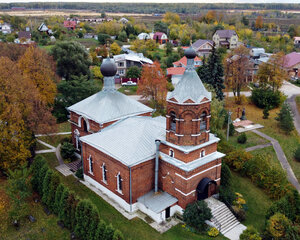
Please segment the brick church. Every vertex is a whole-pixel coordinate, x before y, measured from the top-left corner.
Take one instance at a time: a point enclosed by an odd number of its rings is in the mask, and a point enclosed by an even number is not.
[[[206,198],[216,193],[220,183],[221,167],[221,158],[225,155],[217,151],[217,144],[219,139],[210,132],[210,113],[211,93],[206,90],[194,68],[195,51],[191,47],[184,52],[187,59],[187,66],[182,78],[176,86],[173,92],[169,92],[167,96],[167,112],[166,117],[152,117],[152,109],[133,99],[115,90],[114,77],[117,70],[116,65],[112,59],[108,58],[104,60],[101,66],[101,71],[104,77],[104,87],[101,91],[69,107],[73,143],[82,155],[85,180],[106,194],[128,212],[139,210],[150,216],[154,220],[159,223],[170,217],[176,212],[181,212],[189,203]]]

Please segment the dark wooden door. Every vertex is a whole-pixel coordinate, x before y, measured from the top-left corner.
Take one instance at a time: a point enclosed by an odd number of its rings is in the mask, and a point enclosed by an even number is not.
[[[167,208],[166,208],[165,212],[166,210],[166,219],[170,217],[170,207],[169,207]]]

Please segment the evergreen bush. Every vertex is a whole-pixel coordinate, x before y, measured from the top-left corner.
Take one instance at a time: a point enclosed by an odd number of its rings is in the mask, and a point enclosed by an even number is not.
[[[79,179],[83,179],[84,175],[83,174],[83,168],[80,168],[76,171],[75,176],[78,177]]]
[[[113,224],[110,224],[106,226],[104,233],[104,239],[107,240],[113,239],[114,234],[115,230],[113,226],[111,225]]]
[[[53,170],[49,169],[47,170],[49,171],[47,171],[44,179],[42,184],[43,186],[42,191],[43,193],[42,198],[42,202],[46,205],[47,205],[49,193],[50,189],[49,186],[51,182],[51,178],[54,173]]]
[[[243,231],[243,232],[240,236],[240,240],[262,240],[262,239],[259,234],[259,233],[253,226],[249,226],[248,228],[247,226],[247,229]]]
[[[269,115],[269,113],[270,107],[268,105],[264,108],[263,113],[263,119],[268,119]]]
[[[251,99],[254,104],[258,107],[260,108],[264,108],[268,106],[271,109],[278,107],[279,107],[282,102],[283,99],[282,99],[280,91],[275,91],[275,93],[272,89],[266,88],[254,88],[252,92]]]
[[[31,165],[32,173],[31,184],[34,191],[38,193],[40,182],[39,174],[42,168],[46,163],[46,162],[45,158],[40,155],[39,155],[34,158],[32,166]]]
[[[297,161],[300,161],[300,147],[299,145],[295,152],[294,156]]]
[[[198,201],[187,205],[186,209],[184,210],[183,217],[185,223],[190,226],[198,230],[202,231],[206,229],[205,219],[206,220],[210,220],[212,216],[211,211],[208,207],[206,202],[204,201]]]
[[[46,164],[44,164],[41,169],[39,173],[38,180],[39,184],[37,188],[38,191],[37,191],[42,198],[43,194],[43,184],[45,176],[49,169],[49,166]]]
[[[99,222],[99,215],[96,209],[90,201],[86,200],[81,200],[78,204],[76,208],[76,212],[75,215],[76,217],[75,234],[78,238],[83,239],[95,239],[96,232]]]
[[[221,173],[221,186],[227,187],[231,187],[232,183],[232,175],[230,169],[226,163],[222,162]]]
[[[58,186],[59,186],[60,182],[60,180],[59,176],[57,172],[54,172],[51,176],[50,180],[50,184],[48,186],[49,190],[45,205],[46,204],[48,206],[49,210],[54,211],[54,207],[56,191]]]
[[[231,188],[231,187],[220,186],[219,191],[219,198],[221,201],[226,203],[227,204],[232,205],[232,204],[235,199],[235,195]]]
[[[242,134],[238,136],[237,141],[237,142],[241,144],[245,144],[247,140],[247,135],[244,133],[242,133]]]
[[[66,142],[64,142],[61,147],[61,155],[63,158],[64,159],[70,161],[74,160],[75,156],[75,149],[72,143]]]
[[[102,220],[101,219],[96,230],[95,235],[95,239],[101,239],[105,240],[106,239],[105,236],[105,231],[107,226],[105,222]]]
[[[56,215],[58,215],[61,209],[60,202],[61,199],[64,191],[65,190],[65,186],[61,183],[60,183],[57,188],[56,190],[55,197],[54,201],[53,210]]]
[[[289,105],[286,103],[284,103],[281,108],[280,112],[276,118],[276,119],[279,123],[280,128],[284,130],[287,133],[289,133],[294,130],[294,126],[292,114]]]
[[[229,136],[233,136],[235,132],[235,129],[233,123],[230,123],[229,126]]]

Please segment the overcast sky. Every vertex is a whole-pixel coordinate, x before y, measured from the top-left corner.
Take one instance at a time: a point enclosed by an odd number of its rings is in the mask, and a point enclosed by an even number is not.
[[[220,2],[225,3],[300,3],[300,0],[208,0],[210,1],[204,0],[89,0],[84,2],[144,2],[151,3],[155,2],[162,3],[175,3],[173,2],[180,3],[216,3]],[[83,2],[82,0],[66,0],[62,1],[54,0],[0,0],[0,3],[9,3],[16,2],[20,3],[25,2]]]

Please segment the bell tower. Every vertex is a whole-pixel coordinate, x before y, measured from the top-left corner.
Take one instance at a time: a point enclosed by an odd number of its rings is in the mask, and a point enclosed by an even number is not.
[[[182,78],[176,86],[173,92],[169,92],[167,96],[166,141],[177,145],[186,146],[194,146],[209,141],[209,133],[211,93],[206,90],[194,68],[194,59],[196,56],[195,52],[191,47],[185,51],[185,56],[187,59],[187,66]]]

